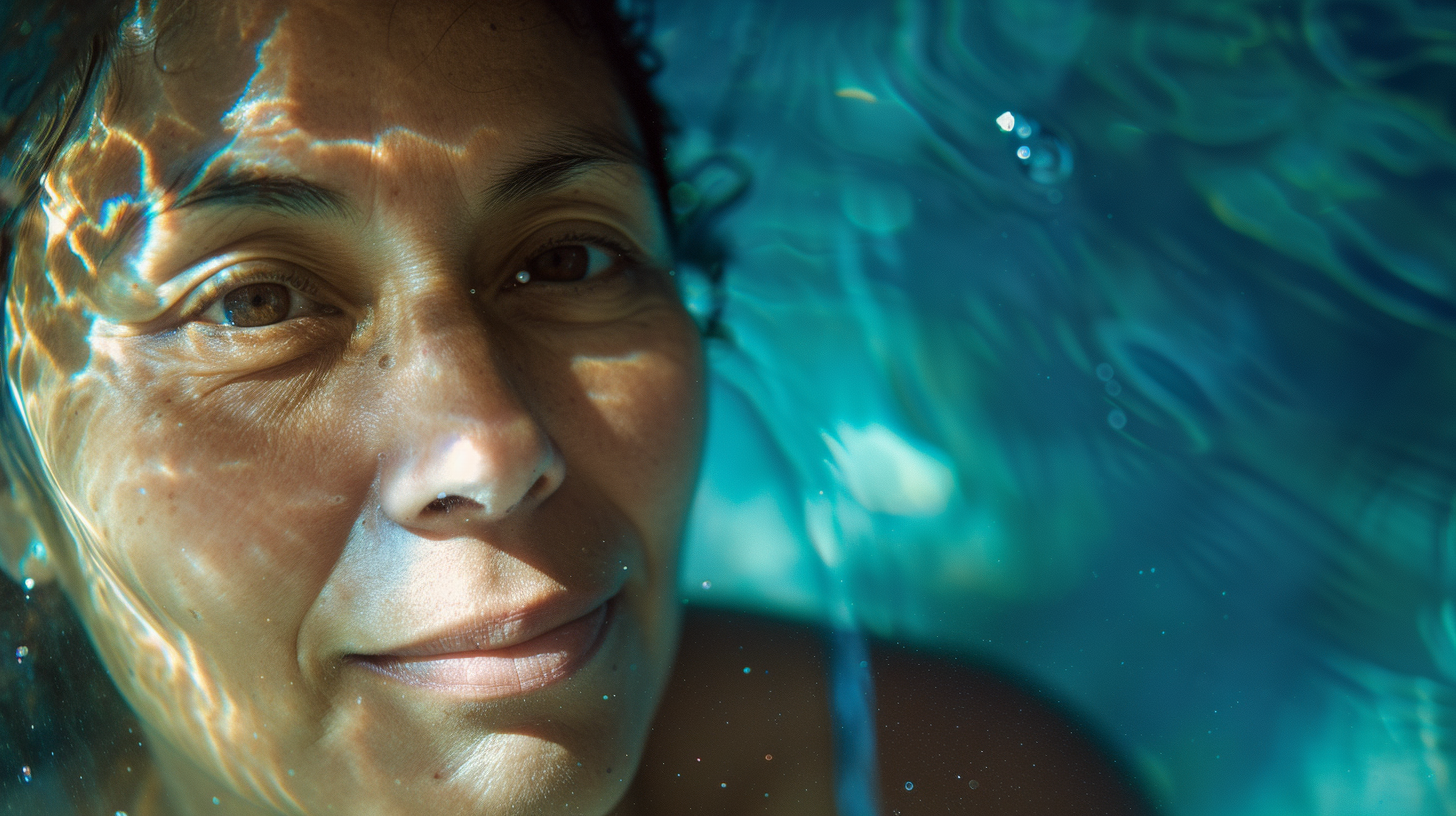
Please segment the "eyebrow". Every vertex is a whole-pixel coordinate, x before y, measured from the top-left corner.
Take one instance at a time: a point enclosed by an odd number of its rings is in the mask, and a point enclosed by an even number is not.
[[[486,209],[497,209],[559,190],[592,168],[613,165],[634,167],[647,173],[647,159],[635,144],[612,133],[603,131],[571,130],[533,143],[523,157],[513,162],[490,183],[481,202]],[[294,215],[341,218],[353,217],[357,212],[344,194],[315,182],[293,176],[276,176],[254,171],[242,173],[223,173],[201,181],[178,197],[168,209],[177,210],[204,205],[254,208]]]
[[[498,176],[486,191],[484,202],[486,209],[495,209],[554,192],[569,184],[585,172],[596,167],[616,165],[632,167],[650,175],[645,155],[637,145],[611,132],[588,130],[571,130],[533,144],[528,152]]]
[[[287,214],[333,217],[350,217],[355,213],[344,195],[319,184],[292,176],[275,176],[250,173],[246,174],[226,174],[202,181],[195,187],[179,197],[170,209],[175,210],[202,205],[225,205],[272,210]]]

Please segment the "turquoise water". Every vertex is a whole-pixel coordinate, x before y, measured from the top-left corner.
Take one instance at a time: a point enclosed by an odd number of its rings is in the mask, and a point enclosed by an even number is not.
[[[1451,465],[1456,359],[1456,8],[1409,1],[1157,3],[1004,0],[985,3],[662,3],[657,11],[664,91],[681,124],[676,159],[682,169],[718,155],[680,200],[721,199],[747,181],[747,192],[719,223],[729,250],[720,339],[713,351],[713,441],[682,583],[688,598],[849,622],[872,632],[953,649],[1003,667],[1084,714],[1172,814],[1450,813],[1456,646],[1456,470]]]

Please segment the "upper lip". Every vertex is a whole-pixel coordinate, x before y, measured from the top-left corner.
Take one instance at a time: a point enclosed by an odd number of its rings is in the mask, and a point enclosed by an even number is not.
[[[423,634],[420,638],[398,646],[393,646],[359,656],[367,658],[418,658],[441,657],[454,654],[500,650],[524,643],[589,614],[617,596],[614,591],[583,597],[574,593],[532,602],[504,615],[477,617],[452,622]]]

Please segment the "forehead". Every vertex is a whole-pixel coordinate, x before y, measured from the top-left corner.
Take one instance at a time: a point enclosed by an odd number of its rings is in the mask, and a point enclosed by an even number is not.
[[[286,163],[307,158],[297,151],[306,146],[378,149],[381,144],[407,136],[409,141],[457,150],[482,140],[504,142],[567,128],[631,132],[621,101],[590,34],[571,25],[546,2],[458,2],[443,0],[206,0],[164,5],[131,26],[146,47],[124,49],[115,66],[113,91],[98,118],[102,144],[114,140],[140,148],[148,180],[160,184],[222,153],[232,162]]]

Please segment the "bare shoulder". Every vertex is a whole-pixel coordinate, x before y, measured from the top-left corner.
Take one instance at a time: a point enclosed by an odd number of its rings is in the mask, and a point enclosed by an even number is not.
[[[627,810],[641,814],[834,814],[833,747],[823,633],[811,626],[745,614],[692,610],[687,617],[676,667],[658,714]],[[922,814],[1026,813],[1133,814],[1151,813],[1127,775],[1086,730],[1053,705],[988,670],[890,644],[872,646],[883,814],[887,816]]]
[[[640,814],[833,814],[832,749],[821,638],[814,628],[775,619],[694,609],[686,616],[677,662],[656,718],[633,793]]]
[[[1037,814],[1060,813],[1118,816],[1154,813],[1126,767],[1080,723],[1053,703],[1008,680],[1005,675],[939,655],[881,643],[872,648],[874,670],[882,802],[885,814]]]

